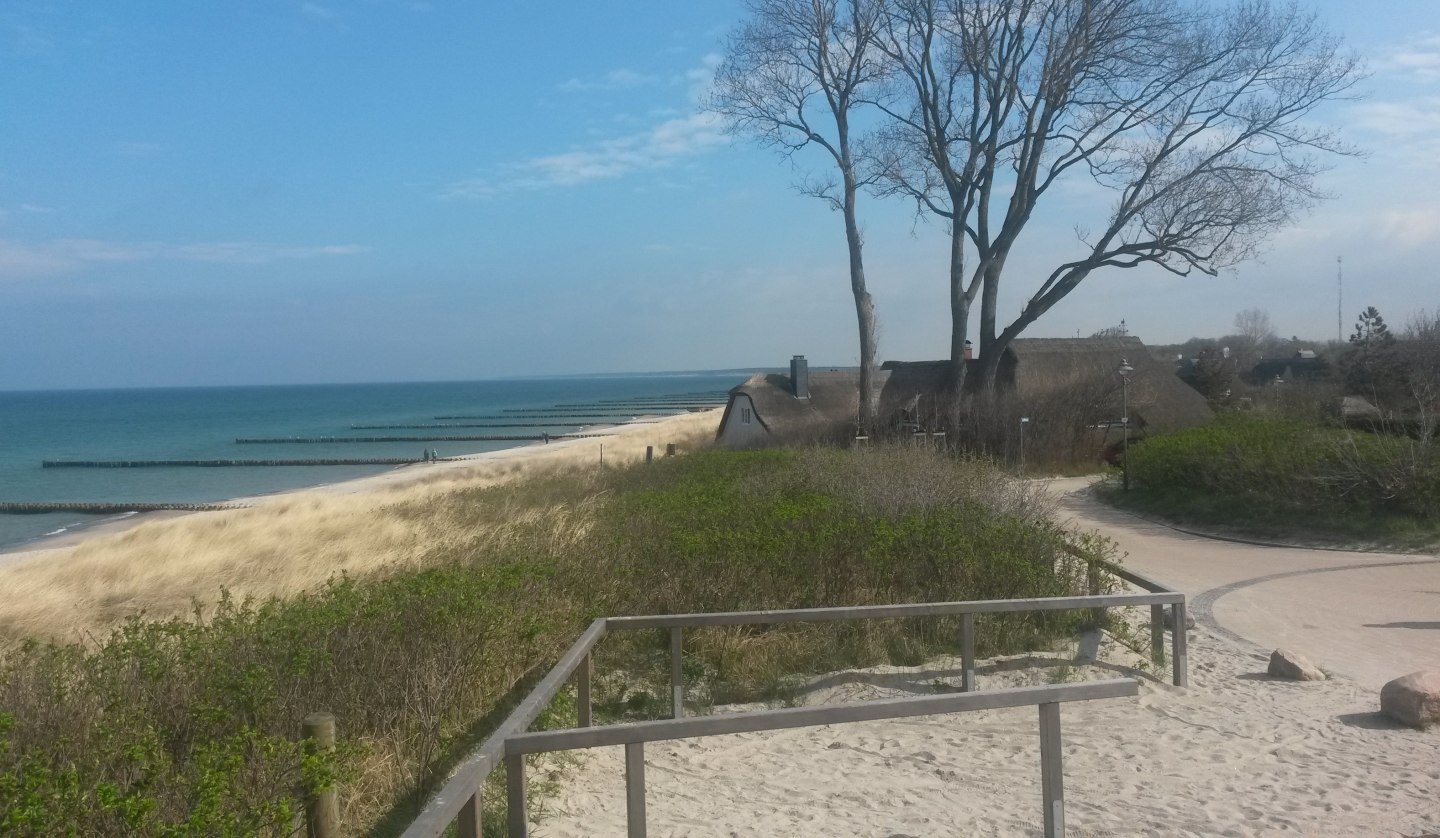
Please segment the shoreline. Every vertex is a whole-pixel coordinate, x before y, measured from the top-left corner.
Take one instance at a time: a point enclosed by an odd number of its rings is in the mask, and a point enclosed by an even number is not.
[[[455,473],[488,465],[542,457],[546,451],[564,450],[586,442],[609,437],[624,436],[633,429],[664,427],[684,418],[718,413],[723,406],[679,414],[638,414],[632,422],[584,424],[577,432],[587,436],[516,445],[512,447],[453,456],[432,463],[420,462],[398,466],[374,474],[266,493],[233,497],[212,502],[242,504],[248,510],[313,493],[318,496],[352,495],[397,488],[445,477],[460,477]],[[48,555],[57,554],[106,537],[121,535],[143,525],[187,518],[192,516],[232,514],[238,510],[198,511],[166,510],[100,516],[100,520],[67,527],[64,532],[0,548],[0,567],[18,564]]]

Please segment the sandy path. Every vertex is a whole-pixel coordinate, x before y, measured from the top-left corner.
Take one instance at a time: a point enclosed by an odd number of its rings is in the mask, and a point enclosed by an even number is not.
[[[1376,712],[1380,683],[1414,669],[1440,666],[1440,560],[1433,557],[1260,547],[1187,535],[1110,509],[1082,493],[1064,496],[1061,507],[1082,527],[1100,530],[1120,543],[1129,566],[1188,593],[1201,625],[1192,634],[1188,689],[1143,676],[1140,697],[1072,704],[1062,707],[1067,825],[1071,835],[1221,835],[1440,836],[1440,729],[1421,732],[1397,726]],[[1037,720],[1031,708],[657,743],[647,746],[648,821],[651,835],[718,836],[754,835],[983,836],[1039,834],[1040,807]],[[535,832],[543,836],[624,835],[625,815],[622,750],[592,750]],[[829,677],[804,703],[848,701],[930,692],[937,681],[955,684],[954,662],[935,661],[922,670],[880,669]],[[1109,678],[1138,664],[1133,655],[1108,643],[1100,658],[1109,665],[1034,668],[1023,674],[992,663],[979,669],[981,690],[1066,678]],[[1330,681],[1305,684],[1275,681],[1264,674],[1269,648],[1292,647],[1335,674]],[[1076,492],[1089,482],[1056,481],[1058,492]]]
[[[1305,655],[1322,668],[1344,674],[1375,690],[1391,679],[1419,669],[1440,669],[1440,558],[1433,556],[1258,546],[1189,535],[1106,506],[1087,494],[1088,477],[1055,481],[1051,488],[1063,494],[1062,507],[1080,528],[1098,530],[1119,543],[1128,566],[1190,595],[1193,614],[1221,633],[1270,649],[1283,646]]]
[[[1146,678],[1138,698],[1075,703],[1062,706],[1067,827],[1070,835],[1243,836],[1279,834],[1341,836],[1418,836],[1440,831],[1440,730],[1423,733],[1394,726],[1374,712],[1375,694],[1346,679],[1309,684],[1272,681],[1264,675],[1265,658],[1201,627],[1193,634],[1191,687],[1177,688]],[[1041,809],[1036,711],[1015,709],[655,743],[647,746],[647,810],[651,836],[991,836],[1038,835]],[[623,750],[594,749],[534,832],[541,837],[625,834]],[[955,684],[954,669],[942,660],[876,683],[875,669],[851,674],[844,684],[812,693],[805,704],[930,693],[936,680]],[[1055,669],[1016,673],[981,665],[978,682],[982,691],[1057,678]],[[1084,665],[1065,672],[1067,680],[1117,677],[1114,669]],[[1126,658],[1113,650],[1102,659]]]

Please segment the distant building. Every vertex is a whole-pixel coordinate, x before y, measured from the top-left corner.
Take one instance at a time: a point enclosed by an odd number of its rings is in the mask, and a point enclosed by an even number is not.
[[[1331,368],[1328,360],[1309,349],[1300,349],[1288,358],[1262,358],[1244,377],[1247,382],[1254,385],[1260,385],[1274,381],[1277,377],[1285,381],[1320,380],[1327,378],[1330,374]]]
[[[1132,431],[1168,431],[1202,424],[1214,416],[1205,399],[1181,381],[1167,365],[1155,360],[1137,337],[1017,339],[1007,349],[997,371],[997,390],[1008,399],[1009,410],[1027,411],[1064,410],[1068,417],[1079,416],[1082,408],[1093,422],[1119,421],[1121,410],[1121,386],[1116,372],[1123,358],[1134,368],[1127,388]],[[858,428],[858,369],[811,371],[802,355],[791,360],[791,375],[759,373],[732,390],[716,438],[720,444],[738,446],[761,444],[772,440],[841,439]],[[883,426],[908,430],[931,429],[942,425],[947,412],[940,401],[948,361],[908,362],[889,361],[877,371],[878,417]]]

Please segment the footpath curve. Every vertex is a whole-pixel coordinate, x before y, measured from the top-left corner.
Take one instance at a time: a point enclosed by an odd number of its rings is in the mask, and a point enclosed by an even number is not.
[[[1101,532],[1119,545],[1126,565],[1188,595],[1194,617],[1227,640],[1268,650],[1283,646],[1306,656],[1318,665],[1376,690],[1393,678],[1421,669],[1440,669],[1440,558],[1434,555],[1379,553],[1263,545],[1211,538],[1143,519],[1099,502],[1089,490],[1094,478],[1065,478],[1047,483],[1074,527]]]

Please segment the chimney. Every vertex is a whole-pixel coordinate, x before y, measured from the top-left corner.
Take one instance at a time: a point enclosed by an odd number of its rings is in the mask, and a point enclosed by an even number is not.
[[[965,340],[963,347],[963,360],[972,360],[973,356],[973,343],[969,340]]]
[[[794,355],[790,363],[790,375],[792,383],[794,397],[798,399],[809,399],[810,395],[809,388],[808,363],[803,355]]]

